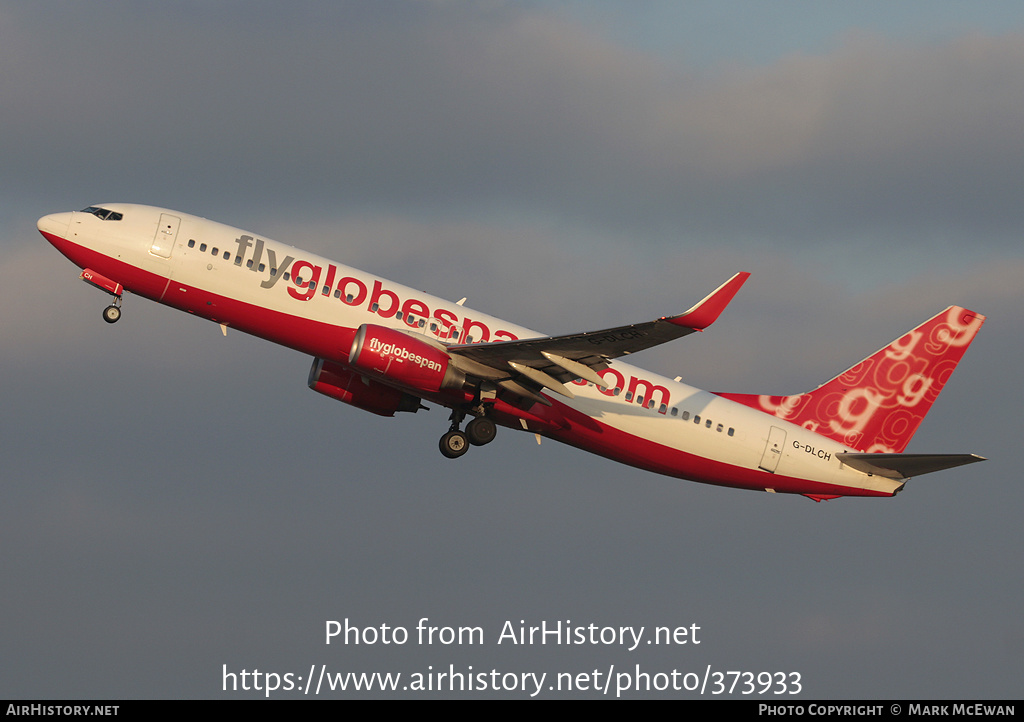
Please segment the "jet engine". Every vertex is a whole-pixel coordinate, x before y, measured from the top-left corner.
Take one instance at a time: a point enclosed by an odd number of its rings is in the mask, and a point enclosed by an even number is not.
[[[349,364],[352,368],[385,381],[420,393],[436,393],[442,391],[461,391],[466,381],[466,376],[451,363],[451,358],[445,350],[415,336],[396,329],[370,324],[363,324],[356,333],[349,356]]]
[[[307,382],[310,389],[335,399],[382,416],[392,416],[399,411],[416,412],[420,407],[420,399],[412,395],[363,376],[335,362],[320,358],[314,358]]]

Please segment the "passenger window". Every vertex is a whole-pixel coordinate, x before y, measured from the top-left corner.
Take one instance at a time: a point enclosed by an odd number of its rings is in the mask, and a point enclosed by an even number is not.
[[[627,391],[625,395],[625,400],[628,401],[632,401],[633,393],[632,391]]]
[[[194,239],[190,239],[188,243],[188,247],[190,248],[194,248],[195,246],[195,241]]]
[[[706,428],[710,429],[712,426],[712,421],[709,419],[707,419],[705,424]]]
[[[695,415],[694,418],[694,423],[698,425],[700,424],[701,418],[699,415]]]
[[[690,417],[690,412],[688,411],[684,411],[682,415],[682,419],[687,421]]]
[[[234,263],[237,267],[242,265],[242,256],[239,255],[235,257],[235,259]],[[251,259],[250,261],[250,267],[251,265]]]
[[[285,281],[288,281],[290,278],[290,273],[286,271],[283,277]]]
[[[211,249],[212,255],[217,256],[219,253],[219,249],[216,247],[214,247]]]
[[[258,267],[258,271],[262,273],[263,272],[265,271],[265,264],[261,263],[260,263]]]
[[[205,252],[207,249],[207,244],[203,243],[199,245],[201,246],[200,247],[199,249],[201,252]]]
[[[721,423],[717,425],[716,430],[718,432],[722,432],[724,429],[723,423],[722,425]]]
[[[674,417],[678,416],[678,407],[673,407],[671,411],[671,415]]]
[[[229,260],[230,258],[230,251],[224,251],[223,255],[223,259],[225,260]]]
[[[735,429],[731,427],[728,430],[727,435],[731,437],[734,436]]]
[[[667,405],[663,403],[661,405],[659,409],[659,413],[664,415],[667,411]]]

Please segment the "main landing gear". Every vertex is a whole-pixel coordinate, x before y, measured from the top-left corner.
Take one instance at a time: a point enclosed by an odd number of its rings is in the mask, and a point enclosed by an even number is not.
[[[459,458],[467,452],[469,448],[469,442],[466,434],[457,429],[448,432],[441,437],[439,444],[439,448],[443,456],[452,459]]]
[[[450,418],[452,423],[449,431],[440,438],[439,448],[443,456],[452,459],[459,458],[468,451],[470,445],[482,446],[493,440],[496,435],[496,425],[492,419],[487,416],[478,416],[474,418],[467,424],[465,432],[459,430],[462,421],[466,415],[464,411],[456,409],[452,413]]]

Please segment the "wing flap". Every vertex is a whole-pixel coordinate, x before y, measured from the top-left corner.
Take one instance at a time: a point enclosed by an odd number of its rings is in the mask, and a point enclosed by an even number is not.
[[[512,369],[541,386],[568,398],[572,399],[576,396],[563,384],[543,371],[515,362],[507,362]]]
[[[497,385],[505,391],[510,393],[522,399],[540,403],[545,406],[549,407],[553,405],[551,400],[530,388],[511,379],[507,379],[502,381],[497,382]]]
[[[600,387],[607,387],[607,382],[600,376],[589,366],[554,354],[543,350],[540,354],[570,375],[589,381]]]

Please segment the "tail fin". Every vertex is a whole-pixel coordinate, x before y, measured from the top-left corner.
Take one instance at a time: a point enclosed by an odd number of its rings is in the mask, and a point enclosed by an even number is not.
[[[792,396],[766,396],[724,393],[720,395],[812,430],[859,451],[902,453],[985,320],[984,316],[958,306],[951,306],[825,384],[810,392]]]

